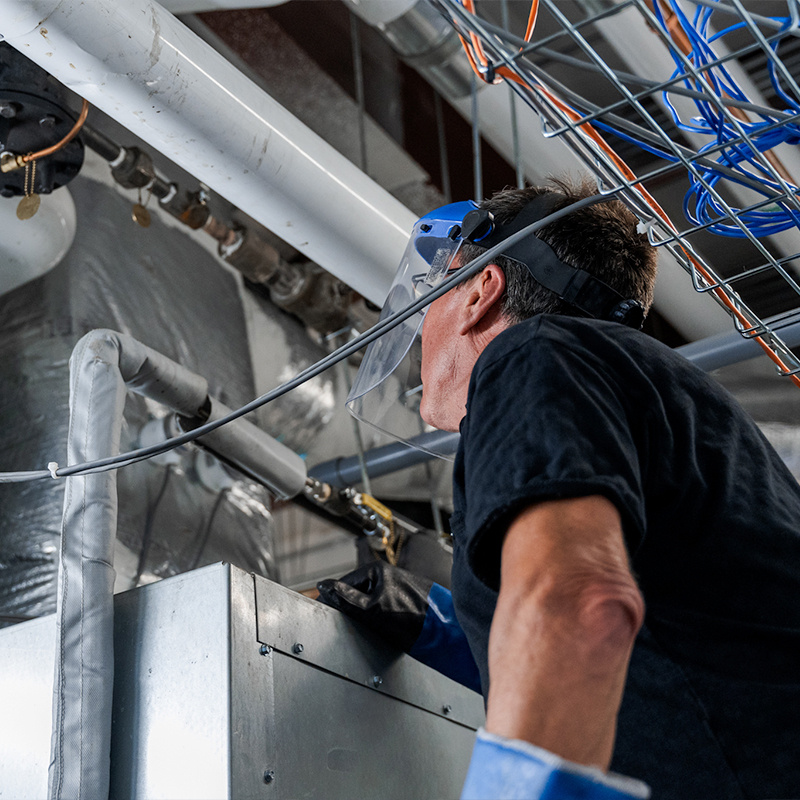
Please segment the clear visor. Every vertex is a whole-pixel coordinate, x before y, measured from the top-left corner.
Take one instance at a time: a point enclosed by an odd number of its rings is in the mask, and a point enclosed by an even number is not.
[[[423,422],[419,416],[419,405],[421,397],[421,332],[426,309],[410,317],[369,345],[346,402],[348,410],[360,420],[394,437],[437,456],[453,459],[453,437],[418,437],[422,433],[435,430]],[[462,241],[454,228],[473,205],[469,203],[454,204],[465,207],[457,221],[423,218],[417,222],[380,315],[380,321],[401,310],[430,290],[440,284],[450,270]]]

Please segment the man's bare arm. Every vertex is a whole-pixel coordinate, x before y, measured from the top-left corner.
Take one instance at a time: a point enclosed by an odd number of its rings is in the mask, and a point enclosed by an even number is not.
[[[644,602],[629,568],[618,511],[611,502],[600,496],[542,502],[526,509],[511,523],[503,543],[500,594],[490,634],[489,651],[490,688],[486,727],[489,732],[528,741],[574,762],[608,768],[613,749],[617,715],[633,643],[644,617]]]

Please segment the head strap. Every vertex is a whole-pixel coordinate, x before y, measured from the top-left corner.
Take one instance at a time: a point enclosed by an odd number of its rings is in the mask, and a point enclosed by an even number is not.
[[[508,248],[502,255],[524,264],[537,282],[557,295],[567,303],[590,317],[618,322],[639,329],[644,321],[644,309],[639,301],[624,298],[620,293],[586,271],[564,264],[546,242],[532,234]],[[487,249],[499,244],[513,234],[534,223],[544,219],[556,211],[563,196],[550,192],[535,197],[523,207],[514,219],[505,224],[498,224],[491,213],[484,209],[471,210],[462,221],[462,237]]]

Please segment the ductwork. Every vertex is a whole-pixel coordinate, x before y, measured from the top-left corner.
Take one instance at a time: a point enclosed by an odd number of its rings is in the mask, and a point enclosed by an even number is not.
[[[1,32],[6,41],[69,87],[324,268],[374,302],[383,303],[415,216],[266,94],[157,3],[141,0],[119,3],[114,0],[12,0],[5,4]]]

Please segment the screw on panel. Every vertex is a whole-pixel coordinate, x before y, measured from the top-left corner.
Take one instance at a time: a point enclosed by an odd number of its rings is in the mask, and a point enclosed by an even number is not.
[[[300,654],[304,651],[304,647],[303,644],[299,643],[295,643],[292,649],[294,653],[299,655]]]
[[[266,644],[262,644],[259,650],[260,654],[265,656],[271,653],[272,648],[270,646]]]
[[[442,713],[445,715],[449,715],[452,710],[452,709],[451,705],[447,704],[446,704],[442,706]]]
[[[263,779],[265,784],[268,784],[274,781],[275,775],[274,771],[269,769],[264,772]]]
[[[379,687],[383,682],[382,678],[378,675],[374,675],[372,678],[372,682],[375,687]]]
[[[0,117],[11,119],[17,116],[20,109],[19,104],[12,102],[4,101],[0,101]]]

